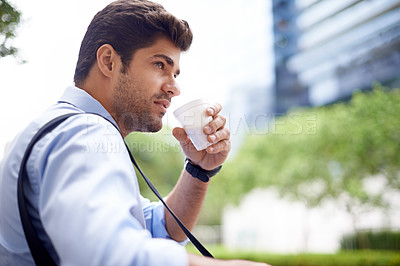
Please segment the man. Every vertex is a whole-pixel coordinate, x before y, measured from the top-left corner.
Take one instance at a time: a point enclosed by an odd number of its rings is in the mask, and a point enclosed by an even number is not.
[[[156,132],[162,128],[162,119],[173,97],[179,95],[180,91],[175,81],[180,72],[179,63],[180,53],[188,49],[192,40],[192,34],[188,24],[166,12],[162,6],[148,1],[122,0],[110,4],[94,17],[82,42],[74,78],[75,86],[67,88],[60,100],[32,122],[11,144],[1,165],[0,180],[0,265],[34,265],[22,227],[17,204],[17,183],[19,168],[25,149],[35,133],[48,121],[63,114],[72,113],[82,113],[69,118],[36,143],[26,165],[29,183],[24,184],[28,210],[40,239],[57,264],[68,265],[244,265],[254,263],[241,261],[220,261],[188,254],[179,242],[185,242],[186,236],[160,203],[151,203],[140,196],[137,179],[127,151],[124,147],[123,138],[133,131]],[[172,133],[180,143],[190,165],[196,165],[206,172],[217,168],[224,162],[230,149],[229,131],[225,126],[225,118],[220,115],[221,105],[211,105],[207,112],[213,119],[204,129],[210,142],[215,143],[204,151],[196,151],[182,128],[175,128]],[[209,183],[192,176],[185,168],[172,192],[168,195],[166,202],[188,228],[192,229],[196,223]],[[99,145],[113,145],[121,148],[108,152],[96,150]]]

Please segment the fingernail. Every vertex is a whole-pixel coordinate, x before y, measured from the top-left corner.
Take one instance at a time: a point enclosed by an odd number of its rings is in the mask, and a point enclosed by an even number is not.
[[[214,135],[212,135],[209,137],[211,142],[214,143],[216,139],[216,136]]]
[[[214,115],[214,109],[212,108],[208,108],[210,114],[213,115]]]
[[[204,129],[206,133],[211,133],[211,128],[208,126],[207,125]]]

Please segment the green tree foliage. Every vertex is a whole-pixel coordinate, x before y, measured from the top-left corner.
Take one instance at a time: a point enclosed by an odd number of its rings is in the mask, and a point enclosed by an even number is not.
[[[10,40],[15,37],[15,30],[20,21],[21,13],[17,10],[11,5],[9,4],[7,0],[0,0],[0,58],[10,55],[16,55],[18,49],[10,45]]]
[[[400,89],[389,90],[377,85],[372,92],[366,93],[357,92],[349,103],[339,103],[329,106],[292,111],[275,121],[267,134],[249,134],[243,144],[243,147],[232,161],[224,166],[224,169],[210,188],[214,206],[222,206],[228,202],[238,202],[240,196],[257,187],[276,187],[282,195],[304,202],[310,207],[316,206],[326,199],[340,199],[345,202],[347,210],[352,213],[352,206],[386,207],[382,196],[383,192],[379,194],[371,194],[366,191],[363,180],[377,174],[382,174],[386,179],[386,187],[400,191],[400,118],[399,114],[400,106]],[[217,198],[218,193],[225,196]]]

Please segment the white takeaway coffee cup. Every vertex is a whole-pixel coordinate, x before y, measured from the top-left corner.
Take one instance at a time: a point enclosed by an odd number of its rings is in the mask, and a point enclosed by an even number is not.
[[[209,146],[213,144],[207,141],[207,135],[202,131],[205,125],[212,121],[212,117],[207,115],[206,111],[209,106],[209,101],[204,98],[202,99],[198,99],[187,103],[175,110],[173,113],[175,117],[179,122],[184,129],[187,134],[195,147],[198,151],[206,149]]]

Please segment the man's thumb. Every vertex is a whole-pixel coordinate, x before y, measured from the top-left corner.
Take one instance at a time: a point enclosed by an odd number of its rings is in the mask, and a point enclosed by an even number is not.
[[[180,142],[185,142],[189,140],[187,135],[184,129],[179,127],[175,127],[172,131],[173,136]]]

